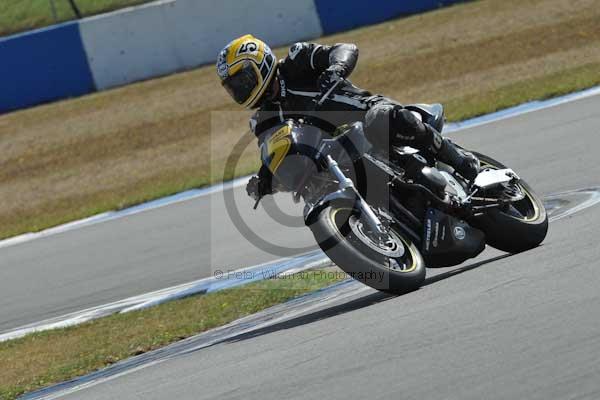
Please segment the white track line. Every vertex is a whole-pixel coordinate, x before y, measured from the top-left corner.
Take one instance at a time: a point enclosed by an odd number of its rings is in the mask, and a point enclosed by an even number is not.
[[[146,308],[189,296],[217,291],[243,285],[252,282],[295,273],[309,269],[325,266],[331,263],[322,251],[316,250],[295,257],[282,259],[234,271],[227,276],[210,277],[144,294],[128,298],[120,301],[98,306],[23,326],[0,334],[0,342],[21,337],[30,333],[71,326],[112,314],[129,312]],[[586,188],[553,194],[544,197],[544,201],[547,205],[549,218],[551,222],[570,216],[600,203],[600,188]],[[550,203],[556,200],[565,202],[552,207]]]
[[[121,218],[139,213],[205,196],[221,191],[225,188],[236,188],[245,184],[250,176],[246,176],[231,181],[200,189],[189,190],[178,194],[158,199],[118,211],[110,211],[34,233],[27,233],[0,241],[0,248],[22,243],[59,233],[65,232],[99,223]],[[530,102],[493,113],[456,123],[448,123],[443,133],[450,133],[472,128],[529,113],[571,102],[595,96],[600,95],[600,85],[586,90],[547,100]]]
[[[53,400],[152,366],[185,354],[276,324],[327,306],[334,303],[338,303],[372,289],[355,281],[347,280],[334,285],[275,306],[232,322],[224,326],[216,328],[150,352],[121,361],[113,365],[95,372],[23,395],[22,400]],[[564,218],[600,202],[600,188],[590,188],[559,193],[545,197],[546,201],[565,200],[566,204],[554,207],[549,213],[552,221]],[[281,270],[273,271],[274,275],[309,268],[323,263],[324,255],[318,251],[304,254],[301,260],[305,264],[303,268],[292,259],[284,261],[289,263]],[[175,287],[179,289],[189,290],[189,284]],[[267,266],[267,264],[247,269]],[[190,283],[197,285],[200,281]]]
[[[563,200],[572,199],[569,203],[568,200],[566,205],[558,206],[548,211],[549,220],[552,222],[571,216],[593,206],[600,203],[600,187],[596,188],[589,188],[558,193],[549,195],[544,197],[544,203],[552,202],[554,200]]]
[[[236,188],[245,185],[250,176],[245,176],[231,181],[204,188],[188,190],[177,194],[157,199],[121,210],[104,212],[87,218],[60,225],[37,232],[24,234],[5,239],[0,241],[0,249],[6,247],[30,241],[36,239],[92,225],[117,219],[166,206],[210,195],[221,191],[225,188],[230,189]]]
[[[577,101],[591,97],[600,95],[600,85],[592,88],[562,96],[546,100],[528,102],[520,105],[460,122],[448,124],[444,130],[445,134],[471,128],[511,118],[565,104],[571,102]]]
[[[22,326],[0,334],[0,342],[19,338],[31,333],[77,325],[95,319],[117,313],[124,313],[139,310],[171,301],[194,295],[213,292],[231,288],[253,282],[287,274],[294,273],[331,264],[329,260],[322,251],[317,250],[291,258],[286,258],[230,272],[227,276],[220,275],[206,278],[143,294],[107,304],[97,306]]]
[[[107,304],[94,307],[20,327],[0,334],[0,342],[20,337],[33,332],[75,325],[113,313],[137,310],[187,296],[237,286],[248,282],[248,278],[238,279],[219,279],[210,277]],[[244,185],[249,177],[242,177],[231,181],[201,189],[191,190],[131,207],[123,210],[107,212],[35,233],[29,233],[0,241],[0,248],[75,229],[119,218],[197,198]],[[586,98],[600,94],[600,86],[588,90],[549,100],[532,102],[498,112],[459,123],[449,124],[446,131],[454,132],[508,118]],[[262,279],[259,275],[274,271],[278,273],[295,272],[309,268],[327,259],[319,250],[291,259],[284,259],[239,270],[248,272],[254,277],[249,281]],[[587,202],[569,211],[569,215],[599,202],[597,195]]]
[[[20,399],[25,400],[54,400],[79,391],[98,385],[161,363],[168,360],[256,331],[312,312],[318,309],[324,309],[330,306],[344,303],[347,299],[356,297],[372,289],[355,281],[347,280],[337,284],[272,307],[262,311],[234,321],[227,325],[213,329],[153,351],[121,361],[108,367],[84,376],[23,395]]]

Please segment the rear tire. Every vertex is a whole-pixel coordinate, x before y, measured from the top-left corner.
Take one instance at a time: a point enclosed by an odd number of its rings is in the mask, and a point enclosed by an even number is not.
[[[512,213],[497,209],[491,209],[482,216],[472,219],[471,224],[485,232],[487,245],[509,253],[519,253],[539,246],[546,236],[548,229],[548,217],[543,202],[539,197],[525,181],[521,180],[518,185],[525,194],[525,198],[515,203],[513,210],[519,211]],[[507,168],[501,163],[483,154],[473,152],[479,159],[483,168],[491,168],[500,169]]]
[[[425,265],[423,259],[416,246],[404,235],[393,226],[385,249],[380,247],[362,231],[360,219],[360,212],[346,205],[338,205],[332,204],[323,209],[310,227],[317,242],[330,259],[349,275],[359,281],[378,290],[396,293],[405,293],[418,289],[422,284],[425,278]]]

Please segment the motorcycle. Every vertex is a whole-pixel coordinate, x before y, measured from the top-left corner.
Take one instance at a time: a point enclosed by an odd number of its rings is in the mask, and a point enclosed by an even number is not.
[[[480,173],[472,183],[466,181],[451,167],[411,147],[393,147],[385,151],[375,149],[366,138],[361,121],[346,125],[329,134],[308,119],[289,119],[263,133],[260,139],[261,162],[271,171],[280,191],[291,192],[296,202],[304,201],[304,220],[318,244],[328,257],[351,277],[378,290],[397,293],[404,293],[418,289],[424,281],[427,268],[455,266],[480,254],[487,245],[509,253],[517,253],[537,247],[545,238],[548,228],[548,216],[541,200],[524,180],[512,170],[489,156],[475,152],[481,163]],[[444,111],[441,104],[405,106],[419,118],[441,132],[444,124]]]

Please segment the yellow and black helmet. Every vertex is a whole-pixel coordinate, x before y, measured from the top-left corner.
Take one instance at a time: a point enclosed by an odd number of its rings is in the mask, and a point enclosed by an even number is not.
[[[219,54],[217,62],[217,72],[224,87],[237,103],[249,108],[255,107],[271,83],[276,72],[276,59],[270,48],[262,41],[250,35],[245,35],[230,42]]]

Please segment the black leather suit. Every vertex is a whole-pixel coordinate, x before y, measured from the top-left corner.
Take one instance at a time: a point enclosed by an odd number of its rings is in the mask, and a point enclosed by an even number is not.
[[[373,94],[355,86],[347,80],[338,86],[333,93],[315,112],[315,99],[320,99],[322,95],[318,82],[322,73],[333,65],[339,66],[343,72],[343,78],[347,78],[355,68],[358,58],[358,48],[352,44],[339,44],[328,46],[312,43],[296,43],[290,48],[288,56],[279,62],[277,78],[279,82],[279,93],[267,93],[264,100],[250,122],[253,131],[258,137],[265,130],[290,118],[316,115],[323,124],[325,129],[332,130],[341,125],[359,120],[365,122],[365,131],[370,141],[375,145],[387,145],[388,137],[395,145],[406,145],[422,149],[433,144],[432,132],[409,111],[403,108],[401,104],[382,96]]]
[[[355,68],[358,58],[358,48],[352,44],[338,44],[329,46],[312,43],[296,43],[291,47],[287,56],[279,62],[277,75],[250,121],[251,129],[259,139],[262,132],[290,118],[310,118],[311,122],[328,131],[332,131],[338,126],[359,121],[364,122],[365,133],[372,144],[385,151],[391,144],[412,147],[428,151],[440,160],[452,166],[467,179],[474,179],[478,170],[478,161],[472,156],[461,152],[448,140],[443,138],[434,128],[423,122],[397,102],[380,95],[376,95],[355,86],[348,79],[340,83],[323,104],[315,112],[315,100],[321,98],[325,89],[321,83],[324,75],[334,70],[343,78],[347,78]],[[271,181],[267,168],[261,168],[259,178]],[[271,187],[270,183],[261,187]]]

